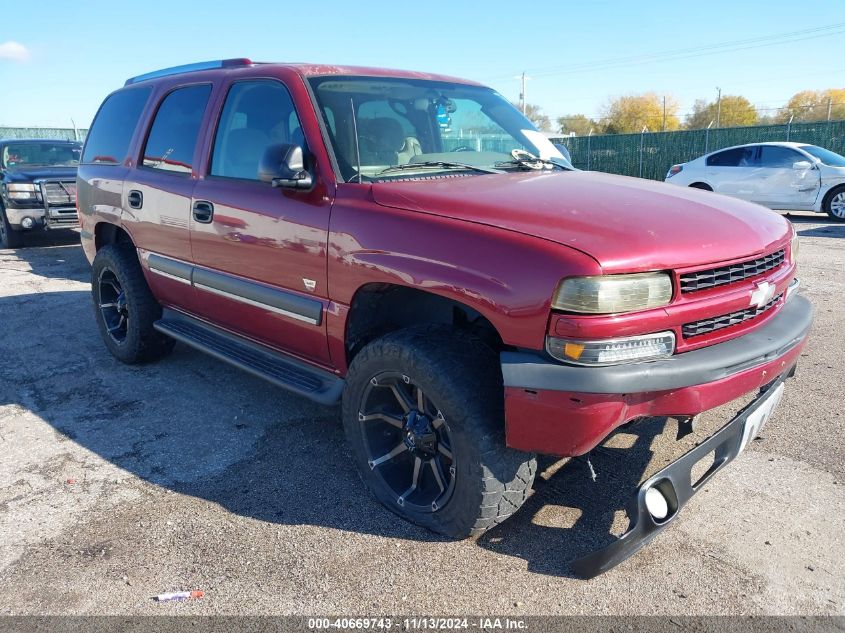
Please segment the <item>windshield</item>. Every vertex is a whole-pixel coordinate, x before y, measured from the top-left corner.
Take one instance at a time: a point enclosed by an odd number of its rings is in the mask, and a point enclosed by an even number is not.
[[[566,168],[573,169],[550,141],[504,98],[490,88],[447,82],[399,78],[353,77],[318,77],[310,80],[342,177],[347,182],[358,176],[359,155],[361,176],[366,179],[403,178],[421,171],[427,174],[462,169],[470,173],[481,173],[486,170],[517,169],[525,164],[514,160],[513,150],[520,150]]]
[[[845,167],[845,157],[829,150],[816,146],[808,145],[801,146],[799,148],[816,158],[825,165],[837,167]]]
[[[3,147],[2,154],[2,166],[9,169],[24,169],[28,167],[55,166],[66,166],[73,167],[78,165],[81,152],[81,144],[56,143],[44,142],[27,142],[23,143],[12,143]]]

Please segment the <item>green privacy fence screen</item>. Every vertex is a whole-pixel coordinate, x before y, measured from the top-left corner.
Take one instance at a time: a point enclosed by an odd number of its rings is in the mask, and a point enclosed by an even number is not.
[[[653,133],[564,137],[551,140],[564,144],[569,150],[574,164],[577,168],[662,180],[671,165],[688,161],[711,151],[745,143],[788,140],[821,146],[841,154],[845,154],[845,121],[839,120],[762,126],[740,127]],[[509,137],[490,134],[460,138],[444,138],[444,147],[447,151],[464,146],[480,151],[509,152],[512,142]],[[0,127],[0,138],[55,138],[84,140],[87,130],[67,128],[24,128]]]
[[[42,138],[73,140],[84,140],[88,130],[84,129],[62,128],[19,127],[4,127],[0,126],[0,139]]]
[[[561,143],[569,149],[573,163],[577,168],[662,180],[673,164],[686,162],[711,151],[730,146],[756,142],[779,141],[791,141],[817,145],[845,155],[845,121],[840,120],[763,126],[741,127],[652,133],[566,137],[551,140],[556,143]]]

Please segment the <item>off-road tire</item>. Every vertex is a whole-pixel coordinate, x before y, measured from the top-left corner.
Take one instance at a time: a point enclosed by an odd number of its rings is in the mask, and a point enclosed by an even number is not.
[[[368,344],[355,357],[349,369],[343,400],[343,424],[358,468],[364,482],[386,507],[403,518],[438,533],[457,539],[475,536],[500,523],[517,511],[529,495],[536,470],[536,456],[507,448],[505,442],[503,387],[498,356],[488,346],[472,335],[444,326],[429,325],[415,327],[391,333]],[[435,511],[418,512],[399,505],[395,494],[371,468],[359,415],[363,396],[371,380],[382,372],[400,372],[416,382],[441,412],[448,428],[454,461],[454,488],[447,502]]]
[[[0,203],[0,248],[9,249],[15,249],[21,247],[23,244],[23,237],[20,232],[13,230],[6,216],[5,208]]]
[[[845,193],[845,185],[836,187],[826,194],[823,203],[823,210],[830,218],[832,220],[836,222],[845,222],[845,217],[840,217],[834,214],[832,207],[833,199]]]
[[[99,250],[94,260],[92,268],[92,294],[95,316],[101,335],[106,346],[115,357],[124,363],[133,364],[156,360],[171,352],[176,342],[153,329],[154,322],[162,317],[162,308],[153,296],[143,275],[136,251],[133,244],[108,244]],[[100,281],[105,271],[113,273],[122,287],[129,316],[126,323],[125,338],[121,341],[116,340],[107,330],[106,320],[100,307]]]

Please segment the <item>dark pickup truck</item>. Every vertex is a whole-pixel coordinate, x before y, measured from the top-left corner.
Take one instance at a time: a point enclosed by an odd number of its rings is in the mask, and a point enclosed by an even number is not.
[[[655,182],[576,170],[524,116],[495,91],[472,82],[425,73],[307,64],[257,64],[240,58],[169,69],[130,79],[101,105],[86,142],[78,177],[82,244],[92,266],[92,294],[98,326],[108,350],[124,363],[160,359],[178,341],[324,405],[342,402],[343,423],[362,477],[378,499],[396,514],[450,537],[477,535],[515,513],[531,491],[538,453],[566,456],[586,455],[622,425],[651,416],[673,416],[688,422],[699,413],[747,396],[753,402],[690,452],[646,480],[632,496],[629,531],[612,545],[574,564],[578,574],[594,576],[626,558],[672,522],[696,490],[741,452],[771,415],[805,343],[812,319],[811,304],[796,291],[797,233],[786,219],[753,203]],[[692,481],[693,466],[713,455],[707,473]]]
[[[0,139],[0,245],[4,248],[16,248],[22,245],[26,234],[37,231],[74,228],[78,226],[76,203],[76,172],[81,153],[82,144],[76,141],[45,139]]]

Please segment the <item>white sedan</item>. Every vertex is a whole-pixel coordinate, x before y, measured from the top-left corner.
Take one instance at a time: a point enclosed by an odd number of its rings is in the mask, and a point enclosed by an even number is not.
[[[744,199],[778,210],[803,210],[827,213],[834,220],[845,221],[845,157],[821,147],[801,143],[783,142],[772,142],[743,145],[719,150],[686,163],[672,165],[664,181],[676,185],[698,188]]]

